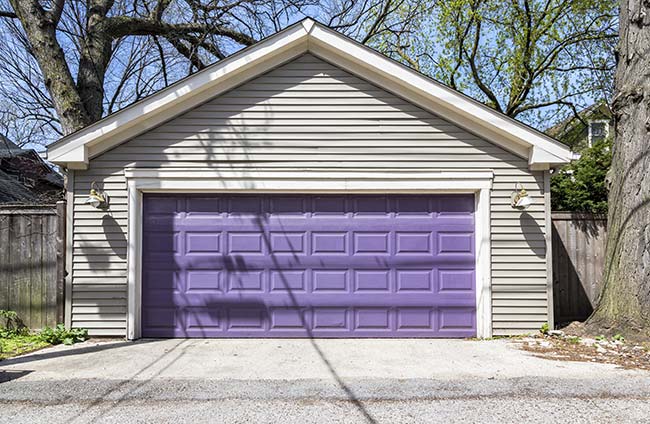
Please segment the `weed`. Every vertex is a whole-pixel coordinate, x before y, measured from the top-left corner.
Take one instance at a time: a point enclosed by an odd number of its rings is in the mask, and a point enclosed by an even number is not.
[[[71,345],[75,343],[85,341],[88,337],[87,330],[83,329],[66,329],[64,325],[60,324],[53,328],[47,327],[43,328],[39,333],[31,332],[23,323],[15,311],[4,310],[0,310],[0,360],[10,357],[26,353],[46,347],[50,345],[61,344]]]
[[[11,310],[0,310],[0,337],[5,338],[20,335],[27,335],[29,332],[28,328],[24,325],[22,321],[16,312]]]
[[[88,333],[86,329],[66,329],[63,324],[58,324],[55,328],[45,327],[39,334],[39,339],[52,345],[59,344],[71,345],[75,343],[85,341],[88,337]]]
[[[572,344],[577,344],[581,342],[581,338],[577,336],[571,336],[566,338],[567,341]]]
[[[625,338],[619,333],[620,334],[616,334],[611,338],[615,341],[617,341],[623,343],[625,342]]]
[[[541,326],[540,331],[541,333],[545,335],[547,335],[549,332],[549,327],[548,323],[545,323]]]

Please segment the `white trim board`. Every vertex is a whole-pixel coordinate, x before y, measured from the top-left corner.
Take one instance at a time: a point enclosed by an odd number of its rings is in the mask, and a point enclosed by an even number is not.
[[[92,158],[197,106],[216,96],[303,54],[309,52],[364,78],[482,137],[487,140],[527,159],[532,170],[540,170],[569,162],[573,156],[567,146],[411,69],[372,50],[339,33],[309,19],[305,19],[199,72],[48,146],[48,160],[68,168],[85,169]]]
[[[66,245],[65,264],[65,269],[66,273],[64,287],[64,324],[66,328],[71,328],[72,324],[73,272],[73,261],[74,229],[74,181],[75,177],[74,170],[67,170],[65,175],[66,203],[66,232],[65,241]]]
[[[318,173],[297,172],[293,174],[251,171],[257,176],[244,179],[236,175],[225,184],[215,179],[214,171],[184,170],[171,171],[150,169],[127,169],[125,173],[128,189],[128,250],[127,254],[128,274],[128,295],[127,338],[131,340],[141,338],[142,232],[142,211],[143,193],[279,193],[288,192],[308,194],[317,193],[371,193],[394,194],[406,193],[419,194],[452,193],[475,193],[475,255],[477,337],[488,338],[492,336],[491,275],[491,242],[490,201],[493,172],[391,172],[392,181],[400,183],[392,186],[382,173],[375,178],[364,173],[356,177],[345,172],[329,175],[325,172],[316,179]],[[317,188],[313,185],[320,182]]]

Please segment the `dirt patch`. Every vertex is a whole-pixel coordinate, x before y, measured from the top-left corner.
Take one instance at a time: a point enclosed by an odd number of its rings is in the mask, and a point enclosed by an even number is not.
[[[589,322],[589,323],[574,321],[560,328],[564,333],[585,338],[593,338],[603,336],[610,339],[619,334],[623,335],[627,341],[641,345],[647,344],[650,345],[650,332],[646,329],[630,323],[618,324],[614,326],[601,322]]]
[[[539,335],[518,339],[513,342],[523,350],[531,352],[536,356],[546,359],[564,361],[574,361],[613,364],[625,369],[633,369],[650,370],[650,343],[629,342],[620,337],[611,338],[601,336],[591,337],[583,337],[575,335],[568,335],[562,332],[553,332],[549,335]]]

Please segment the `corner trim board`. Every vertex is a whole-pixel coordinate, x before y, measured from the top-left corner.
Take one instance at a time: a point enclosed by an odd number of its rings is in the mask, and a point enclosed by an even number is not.
[[[547,312],[549,328],[554,329],[555,327],[554,310],[554,297],[553,274],[552,234],[553,228],[551,213],[551,194],[550,183],[551,175],[549,170],[544,171],[544,193],[545,215],[545,235],[546,253],[545,257],[546,261],[547,297]]]
[[[74,170],[68,169],[66,175],[66,238],[66,244],[65,267],[66,272],[64,288],[64,324],[66,328],[71,328],[72,324],[72,297],[73,286],[72,282],[73,276],[73,264],[74,220]]]

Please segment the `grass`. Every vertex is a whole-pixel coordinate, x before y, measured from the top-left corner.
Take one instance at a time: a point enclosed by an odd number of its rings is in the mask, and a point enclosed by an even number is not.
[[[31,352],[50,346],[50,344],[44,341],[40,340],[38,335],[31,334],[29,335],[14,335],[10,337],[0,337],[0,361],[9,358]]]
[[[71,345],[88,339],[88,333],[86,329],[78,328],[68,329],[62,324],[58,324],[52,328],[47,326],[38,332],[32,332],[28,329],[15,311],[0,309],[0,361],[4,359],[24,354],[38,350],[48,346],[60,344]]]

